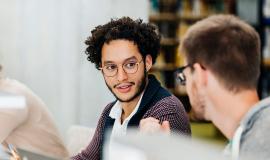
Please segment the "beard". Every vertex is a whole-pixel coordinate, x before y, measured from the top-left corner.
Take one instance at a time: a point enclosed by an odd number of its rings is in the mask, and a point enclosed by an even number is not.
[[[115,98],[121,102],[130,102],[132,101],[140,95],[144,90],[146,86],[147,80],[147,72],[145,68],[143,76],[138,82],[138,84],[136,88],[135,89],[135,94],[129,98],[127,99],[122,99],[118,96],[117,96],[115,92],[114,93],[112,88],[114,88],[119,84],[112,86],[114,87],[109,86],[109,85],[105,80],[106,85],[111,92],[114,96]],[[128,82],[132,85],[136,85],[136,83],[134,82]]]
[[[199,92],[196,86],[192,82],[191,86],[192,86],[190,90],[190,92],[188,92],[189,100],[192,107],[191,106],[190,116],[191,114],[190,118],[195,121],[203,121],[207,120],[205,118],[205,104],[203,100],[203,96],[200,94],[199,93]]]
[[[192,108],[190,113],[191,117],[192,120],[197,121],[206,121],[205,114],[205,107],[203,105],[197,106],[192,105]]]

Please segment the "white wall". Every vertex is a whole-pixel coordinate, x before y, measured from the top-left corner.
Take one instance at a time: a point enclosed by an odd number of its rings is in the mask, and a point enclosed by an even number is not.
[[[109,101],[113,100],[113,97],[107,89],[100,72],[95,69],[94,65],[87,61],[84,52],[85,48],[84,41],[89,35],[94,26],[105,23],[113,17],[129,16],[136,18],[148,19],[148,0],[0,0],[0,62],[4,67],[4,72],[6,76],[19,80],[27,85],[44,100],[50,110],[53,114],[58,126],[63,134],[71,124],[80,124],[88,126],[95,126],[102,110]]]

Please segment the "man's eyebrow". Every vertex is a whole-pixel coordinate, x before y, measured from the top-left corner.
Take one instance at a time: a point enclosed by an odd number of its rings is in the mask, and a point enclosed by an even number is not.
[[[134,56],[130,57],[126,59],[125,59],[123,63],[124,63],[130,60],[136,60],[138,59]],[[109,64],[115,64],[115,62],[113,61],[104,61],[104,65]]]
[[[112,61],[104,61],[104,64],[114,64],[114,62]]]
[[[134,56],[131,57],[126,59],[125,58],[124,62],[131,60],[136,60],[138,59]]]

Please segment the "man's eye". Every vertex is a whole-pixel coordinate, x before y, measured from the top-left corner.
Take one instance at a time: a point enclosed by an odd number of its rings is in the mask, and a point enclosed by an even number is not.
[[[124,66],[129,69],[129,68],[133,68],[137,65],[136,64],[135,62],[131,62],[124,65]]]
[[[107,71],[108,70],[114,70],[118,67],[115,65],[109,65],[105,67]]]

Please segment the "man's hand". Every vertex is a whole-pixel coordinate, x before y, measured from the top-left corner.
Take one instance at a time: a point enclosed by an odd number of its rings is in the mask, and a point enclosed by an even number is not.
[[[168,121],[164,121],[160,124],[159,120],[152,117],[147,118],[143,119],[140,122],[140,132],[150,134],[157,133],[161,133],[170,134],[170,125]]]

